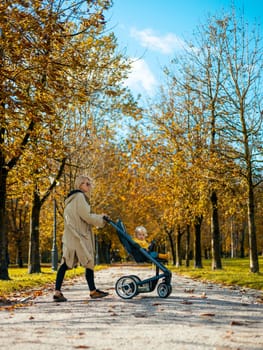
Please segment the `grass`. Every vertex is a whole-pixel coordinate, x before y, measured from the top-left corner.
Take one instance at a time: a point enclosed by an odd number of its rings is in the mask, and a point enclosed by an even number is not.
[[[249,266],[249,258],[240,259],[236,258],[234,259],[222,259],[222,270],[211,270],[211,260],[203,260],[203,268],[199,269],[192,266],[188,267],[189,268],[182,266],[177,268],[173,266],[169,266],[172,272],[191,277],[192,278],[221,284],[230,286],[232,285],[250,288],[259,290],[263,290],[263,272],[255,273],[251,273]],[[263,257],[259,257],[259,263],[260,271],[263,271]]]

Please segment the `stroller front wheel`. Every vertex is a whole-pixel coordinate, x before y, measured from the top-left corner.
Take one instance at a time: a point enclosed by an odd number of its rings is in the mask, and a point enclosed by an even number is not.
[[[160,283],[157,288],[157,292],[159,296],[159,297],[164,298],[166,298],[171,294],[172,290],[172,286],[170,284],[168,285],[165,283]]]
[[[138,294],[138,288],[136,276],[124,276],[120,278],[119,278],[116,283],[115,286],[115,290],[118,296],[124,299],[130,299],[134,297],[134,296]]]

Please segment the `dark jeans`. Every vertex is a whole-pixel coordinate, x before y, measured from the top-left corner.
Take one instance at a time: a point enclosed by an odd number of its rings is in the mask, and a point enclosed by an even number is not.
[[[65,262],[62,264],[61,264],[57,272],[55,287],[55,289],[60,291],[65,275],[66,271],[69,269],[66,264]],[[94,279],[94,271],[90,269],[86,268],[85,271],[85,277],[90,290],[91,291],[96,289]]]

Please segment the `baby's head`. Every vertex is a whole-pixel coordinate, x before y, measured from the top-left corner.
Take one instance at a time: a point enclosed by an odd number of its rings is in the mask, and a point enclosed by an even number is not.
[[[136,237],[140,240],[145,240],[148,235],[147,232],[146,228],[143,226],[139,226],[135,228],[135,233]]]

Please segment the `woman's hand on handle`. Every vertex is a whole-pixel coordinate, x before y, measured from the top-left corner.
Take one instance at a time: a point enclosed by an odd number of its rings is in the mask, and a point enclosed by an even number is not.
[[[104,214],[103,215],[103,220],[107,222],[107,223],[111,221],[110,217],[108,215]]]

